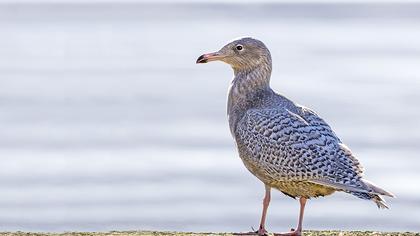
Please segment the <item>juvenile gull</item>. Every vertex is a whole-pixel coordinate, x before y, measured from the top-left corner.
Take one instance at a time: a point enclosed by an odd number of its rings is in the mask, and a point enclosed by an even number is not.
[[[343,144],[328,124],[313,111],[295,103],[272,90],[269,85],[272,67],[271,54],[262,41],[247,37],[232,41],[216,52],[204,54],[197,59],[197,63],[205,63],[218,60],[227,63],[233,68],[234,76],[229,89],[227,110],[230,129],[236,143],[239,155],[247,169],[265,184],[265,189],[262,214],[259,231],[241,234],[251,234],[266,235],[265,222],[267,210],[271,196],[271,188],[276,189],[293,198],[299,198],[300,210],[297,228],[285,233],[274,235],[301,235],[305,203],[309,198],[329,195],[337,191],[344,191],[362,199],[372,200],[380,208],[388,208],[380,195],[393,197],[393,195],[363,178],[363,167],[347,146]]]

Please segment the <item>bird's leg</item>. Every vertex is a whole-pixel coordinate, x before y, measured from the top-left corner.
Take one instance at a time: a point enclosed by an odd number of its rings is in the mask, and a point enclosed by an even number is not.
[[[302,227],[304,211],[305,206],[307,199],[304,197],[300,197],[299,202],[300,200],[300,211],[298,225],[296,230],[292,229],[291,230],[290,232],[285,233],[273,234],[276,236],[301,236],[302,231]]]
[[[233,235],[257,235],[261,236],[268,235],[268,233],[265,228],[265,223],[267,210],[271,199],[271,187],[270,187],[267,185],[265,185],[265,195],[263,201],[263,209],[261,218],[260,225],[258,230],[253,232],[240,233],[236,233]]]
[[[265,223],[267,210],[271,199],[271,187],[267,185],[265,185],[265,195],[263,201],[263,209],[261,218],[260,225],[258,232],[258,235],[266,235],[267,233],[266,229],[265,228]]]

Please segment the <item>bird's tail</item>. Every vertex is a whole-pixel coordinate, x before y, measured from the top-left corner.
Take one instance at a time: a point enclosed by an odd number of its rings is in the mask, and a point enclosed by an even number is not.
[[[358,197],[359,198],[373,201],[377,204],[378,208],[388,208],[384,199],[379,195],[382,195],[391,197],[395,197],[393,194],[385,190],[366,180],[362,179],[358,179],[356,185],[348,185],[327,180],[321,179],[314,179],[316,180],[311,180],[311,182],[333,188],[337,190],[346,192]]]
[[[365,188],[370,191],[368,192],[367,192],[350,191],[351,194],[362,199],[371,200],[375,202],[377,204],[378,208],[387,209],[389,208],[386,204],[385,200],[379,195],[382,195],[391,197],[395,197],[393,194],[377,186],[369,181],[362,179],[361,178],[361,182],[365,185]]]
[[[391,197],[395,197],[395,195],[381,188],[369,181],[364,179],[361,179],[362,182],[371,190],[375,193],[377,193],[377,194]]]
[[[386,202],[381,196],[377,194],[373,194],[361,192],[348,192],[355,196],[359,198],[367,200],[371,200],[375,202],[378,207],[378,208],[382,209],[386,209],[390,208],[386,205]]]

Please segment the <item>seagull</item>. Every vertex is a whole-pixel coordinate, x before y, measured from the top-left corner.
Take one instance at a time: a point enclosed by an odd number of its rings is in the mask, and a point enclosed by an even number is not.
[[[381,195],[395,197],[392,193],[386,191],[363,178],[364,169],[350,149],[339,139],[330,126],[311,109],[297,104],[284,96],[275,92],[270,86],[270,80],[272,68],[272,61],[270,52],[262,41],[249,37],[245,37],[231,41],[216,52],[204,54],[197,59],[196,63],[205,63],[213,61],[221,61],[231,65],[235,76],[231,82],[228,94],[227,111],[230,131],[235,141],[240,158],[247,169],[265,185],[262,214],[259,228],[256,232],[240,233],[238,235],[268,235],[265,225],[266,216],[271,197],[271,188],[276,189],[288,196],[299,199],[300,209],[297,227],[287,232],[273,235],[281,235],[298,236],[302,234],[302,225],[305,206],[307,199],[330,195],[336,191],[342,191],[353,195],[359,198],[373,201],[380,208],[388,208]]]

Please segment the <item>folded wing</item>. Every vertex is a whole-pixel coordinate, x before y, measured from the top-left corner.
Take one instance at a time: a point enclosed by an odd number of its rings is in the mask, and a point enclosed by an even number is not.
[[[237,126],[236,135],[237,142],[246,149],[249,157],[248,161],[263,171],[267,181],[307,181],[327,186],[341,191],[393,195],[361,179],[364,169],[352,153],[340,140],[325,121],[312,111],[306,108],[298,106],[293,111],[288,109],[257,109],[249,110]]]

